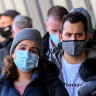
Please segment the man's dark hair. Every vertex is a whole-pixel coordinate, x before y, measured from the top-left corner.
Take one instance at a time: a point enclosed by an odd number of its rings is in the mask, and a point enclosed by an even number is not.
[[[0,14],[0,16],[8,16],[13,20],[17,15],[21,15],[20,14],[18,11],[14,10],[6,10],[4,13]]]
[[[63,32],[64,23],[67,21],[68,21],[73,24],[75,23],[82,22],[84,26],[85,33],[87,33],[87,20],[85,16],[79,12],[72,12],[64,16],[63,20],[62,20],[61,33]]]
[[[55,16],[53,17],[57,20],[62,20],[64,15],[68,14],[68,10],[62,6],[54,6],[52,7],[48,10],[48,12],[47,17],[51,16]]]

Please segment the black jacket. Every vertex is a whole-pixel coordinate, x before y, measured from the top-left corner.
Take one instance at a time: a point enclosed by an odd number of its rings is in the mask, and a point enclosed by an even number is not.
[[[31,81],[31,82],[26,88],[24,92],[23,96],[69,96],[66,89],[65,88],[62,82],[58,79],[59,73],[58,69],[55,64],[52,63],[46,60],[42,60],[40,64],[39,65],[38,70],[34,72],[34,79],[32,76]],[[12,81],[9,79],[4,75],[0,78],[0,96],[20,96],[20,95],[16,89],[15,89],[13,85],[13,81]],[[54,95],[49,95],[52,94]]]
[[[3,48],[7,48],[8,45],[9,47],[9,44],[14,40],[11,38],[6,38],[6,40],[2,42],[0,42],[0,49]]]
[[[4,57],[9,54],[10,54],[10,50],[12,43],[13,39],[11,38],[7,38],[5,41],[0,43],[0,75],[1,77],[3,66],[4,68]]]
[[[50,36],[48,32],[44,35],[43,40],[43,57],[49,58],[48,57],[47,52],[51,53],[48,51],[50,50],[49,45],[49,36]]]
[[[84,84],[83,83],[80,89],[79,88],[78,96],[96,96],[96,58],[89,58],[85,60],[82,64],[79,70],[79,73],[82,80],[85,81]]]

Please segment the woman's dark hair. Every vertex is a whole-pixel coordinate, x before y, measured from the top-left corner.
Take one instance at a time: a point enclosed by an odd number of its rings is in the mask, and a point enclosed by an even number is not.
[[[68,21],[73,24],[75,23],[82,22],[84,26],[85,33],[87,33],[87,20],[85,16],[79,12],[72,12],[68,14],[63,17],[61,29],[61,33],[62,33],[64,29],[63,30],[64,24],[67,20]]]
[[[7,77],[8,78],[13,81],[15,81],[18,77],[18,73],[17,68],[13,61],[13,58],[10,56],[6,56],[4,59],[5,67],[4,65],[3,71],[3,75],[4,73]]]

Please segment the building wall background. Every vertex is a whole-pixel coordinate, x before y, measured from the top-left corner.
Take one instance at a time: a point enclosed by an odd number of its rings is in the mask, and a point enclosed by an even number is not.
[[[45,27],[44,25],[44,21],[45,21],[47,16],[47,12],[50,7],[54,5],[60,5],[66,7],[69,11],[73,8],[79,7],[83,7],[88,10],[88,11],[90,14],[92,18],[93,27],[95,28],[96,24],[96,0],[0,0],[0,13],[2,13],[7,10],[10,9],[14,9],[18,11],[23,15],[30,16],[32,18],[33,22],[33,27],[38,29],[41,32],[42,36],[46,33]]]

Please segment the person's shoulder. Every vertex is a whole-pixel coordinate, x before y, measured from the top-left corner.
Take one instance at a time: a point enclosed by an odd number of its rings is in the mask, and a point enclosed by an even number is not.
[[[59,73],[60,73],[58,68],[55,63],[54,63],[50,61],[45,58],[42,58],[39,65],[39,68],[41,75],[42,78],[47,80],[51,79],[50,80],[54,78],[58,78],[59,77]]]
[[[96,58],[85,58],[87,59],[83,62],[82,63],[79,69],[79,74],[82,80],[85,81],[89,81],[90,76],[91,77],[96,75]],[[92,79],[93,78],[91,78],[91,79]]]
[[[92,95],[92,96],[96,96],[96,78],[93,80],[88,81],[82,84],[82,86],[80,87],[78,92],[80,94],[80,96],[89,96],[89,94],[95,94],[95,95]],[[94,93],[95,92],[95,93]],[[79,96],[79,95],[78,95]],[[90,95],[91,96],[91,95]]]
[[[86,58],[86,59],[81,65],[79,69],[79,75],[81,79],[85,82],[81,87],[79,90],[79,94],[82,94],[79,96],[89,96],[89,94],[91,94],[96,88],[96,58]],[[94,96],[93,94],[92,96]],[[86,94],[88,95],[85,95]]]
[[[52,62],[44,58],[42,58],[40,67],[41,73],[40,77],[42,78],[39,78],[43,81],[43,85],[44,83],[48,89],[51,88],[52,93],[57,92],[54,94],[59,94],[57,95],[56,96],[60,95],[58,96],[69,96],[67,91],[65,87],[64,86],[64,85],[60,79],[59,78],[60,71],[59,70],[55,63]],[[51,96],[50,94],[49,96]]]
[[[90,40],[86,43],[86,47],[87,57],[89,58],[92,57],[90,58],[95,57],[96,57],[96,53],[95,55],[96,51],[96,41],[94,40]]]
[[[40,60],[40,67],[42,69],[42,71],[50,70],[50,71],[55,73],[56,72],[57,73],[59,74],[59,70],[55,63],[53,62],[48,60],[49,60],[43,57],[42,59]],[[55,72],[54,71],[55,71]]]
[[[56,59],[57,60],[58,59],[59,60],[64,52],[62,48],[62,42],[60,42],[56,47],[52,48],[49,55],[49,59],[50,61],[54,61]]]
[[[93,46],[94,44],[96,47],[96,40],[91,39],[86,43],[86,47],[89,48]]]
[[[46,39],[50,38],[49,37],[49,32],[48,32],[43,36],[43,40]]]
[[[7,78],[4,74],[2,76],[1,74],[0,80],[0,84],[4,84],[2,83],[6,82]]]

